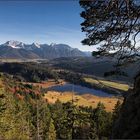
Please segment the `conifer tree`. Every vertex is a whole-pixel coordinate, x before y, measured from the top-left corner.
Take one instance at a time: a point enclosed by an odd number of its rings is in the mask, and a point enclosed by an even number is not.
[[[93,116],[92,116],[95,123],[95,127],[97,131],[97,135],[99,138],[100,140],[102,137],[106,137],[109,136],[110,132],[111,133],[112,117],[111,113],[106,112],[105,109],[104,105],[100,102],[99,102],[96,108],[93,112]]]
[[[121,106],[121,102],[118,100],[113,110],[113,121],[117,120],[119,117]]]
[[[49,126],[48,135],[48,140],[56,140],[56,132],[53,119],[51,118]]]

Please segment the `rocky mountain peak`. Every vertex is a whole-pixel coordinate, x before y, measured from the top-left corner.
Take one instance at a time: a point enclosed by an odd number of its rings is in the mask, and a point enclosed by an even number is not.
[[[87,56],[85,52],[83,52],[78,49],[73,48],[66,44],[56,44],[54,43],[50,45],[46,44],[37,44],[39,43],[26,44],[22,42],[13,40],[10,40],[5,43],[1,45],[0,46],[0,58],[12,58],[19,59],[17,58],[33,59],[37,58],[44,59],[52,59],[62,57],[70,57],[83,56]]]
[[[9,46],[13,48],[20,48],[18,49],[23,48],[24,48],[24,43],[22,42],[17,41],[13,40],[9,40],[11,41],[8,41],[2,45],[7,46]]]

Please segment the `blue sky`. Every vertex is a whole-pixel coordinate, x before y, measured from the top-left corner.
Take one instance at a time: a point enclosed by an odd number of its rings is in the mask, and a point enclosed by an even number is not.
[[[73,47],[77,47],[81,50],[87,51],[91,51],[95,49],[95,47],[84,46],[81,44],[81,40],[85,37],[85,33],[82,33],[81,30],[80,24],[83,20],[80,16],[80,12],[82,11],[81,7],[79,5],[79,0],[46,0],[36,0],[34,1],[30,0],[20,1],[15,0],[11,1],[0,1],[0,43],[4,43],[8,40],[16,40],[21,41],[27,43],[32,43],[34,42],[51,44],[49,43],[65,43]]]

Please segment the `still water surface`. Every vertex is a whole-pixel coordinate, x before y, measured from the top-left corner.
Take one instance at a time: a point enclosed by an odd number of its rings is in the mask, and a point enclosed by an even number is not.
[[[71,84],[67,83],[68,84],[60,85],[53,86],[47,89],[50,90],[54,90],[60,92],[68,92],[66,91],[70,92],[74,91],[75,93],[80,94],[88,94],[86,93],[91,94],[98,96],[105,97],[111,97],[115,95],[111,94],[110,94],[106,92],[99,90],[89,88],[78,85]]]

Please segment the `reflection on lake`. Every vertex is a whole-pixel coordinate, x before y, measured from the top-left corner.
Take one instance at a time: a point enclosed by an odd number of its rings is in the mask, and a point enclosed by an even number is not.
[[[97,96],[106,97],[111,97],[115,95],[111,94],[110,94],[106,92],[99,90],[89,88],[78,85],[70,84],[63,84],[65,85],[61,85],[53,86],[49,88],[48,89],[48,90],[52,90],[62,92],[72,92],[73,91],[78,94],[86,94],[87,93],[92,94]]]

